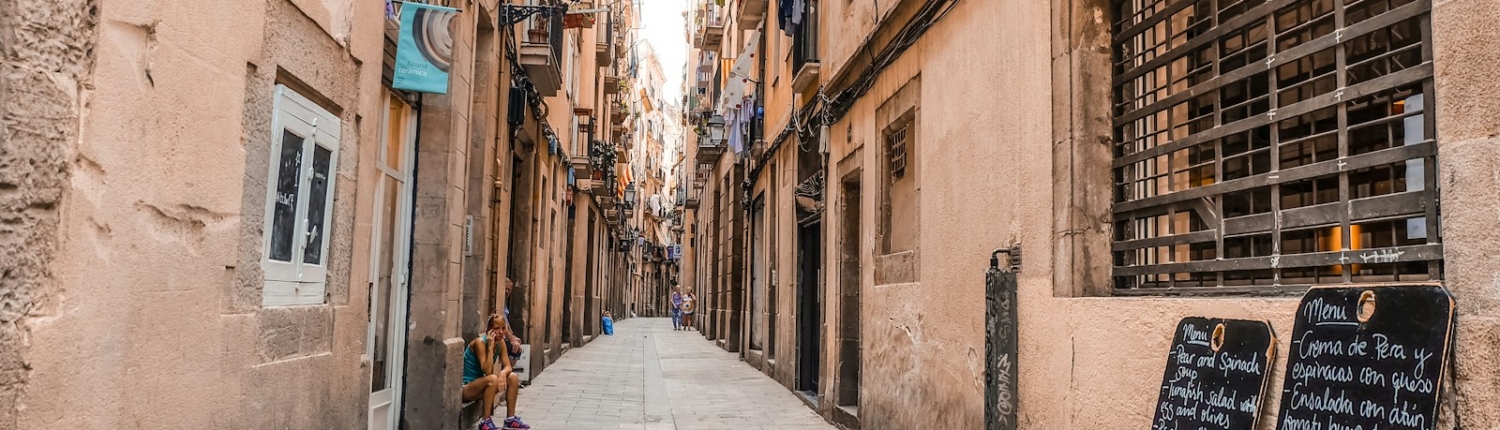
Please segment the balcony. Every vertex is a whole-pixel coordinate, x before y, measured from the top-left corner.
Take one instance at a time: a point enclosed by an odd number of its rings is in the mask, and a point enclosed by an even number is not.
[[[704,50],[706,51],[700,51],[700,56],[697,69],[698,72],[702,73],[706,72],[712,74],[718,65],[718,57],[717,52]],[[707,80],[700,77],[700,81]]]
[[[611,111],[611,123],[614,125],[623,125],[630,115],[629,106],[622,103],[616,103]]]
[[[722,11],[718,5],[710,3],[703,10],[701,31],[702,49],[706,51],[716,51],[720,49],[724,38],[725,26],[725,21]]]
[[[599,67],[608,67],[612,66],[614,57],[611,44],[607,43],[607,41],[601,41],[596,43],[596,62]]]
[[[703,24],[704,9],[700,8],[692,11],[689,20],[693,22],[687,35],[690,40],[691,46],[695,48],[701,49],[703,41],[701,28]]]
[[[803,92],[815,86],[819,82],[820,68],[820,63],[814,60],[803,63],[797,70],[792,82],[794,91]]]
[[[621,81],[620,78],[611,74],[607,74],[602,78],[603,86],[603,90],[606,95],[611,95],[618,94],[620,90],[620,85]]]
[[[587,180],[593,175],[593,165],[590,158],[585,154],[574,154],[568,159],[579,179],[579,189],[586,189],[589,187],[582,184]]]
[[[613,64],[614,54],[612,47],[612,41],[614,37],[615,27],[613,14],[604,14],[607,23],[598,31],[596,45],[596,62],[599,67],[609,67]]]
[[[707,164],[716,163],[719,159],[726,151],[726,147],[722,141],[714,141],[708,138],[700,136],[698,140],[697,153],[697,162],[701,164]]]
[[[551,17],[535,17],[523,22],[523,37],[519,52],[519,60],[538,92],[545,96],[555,96],[562,86],[561,66],[564,22],[561,14],[555,14]]]
[[[793,36],[792,49],[794,78],[793,79],[793,90],[799,92],[807,91],[819,82],[820,67],[818,45],[819,23],[815,8],[809,5],[801,27],[799,27]]]
[[[618,202],[614,193],[615,191],[613,187],[607,187],[608,191],[601,194],[595,192],[596,200],[601,207],[607,209],[617,209]],[[606,180],[606,186],[608,183]]]
[[[589,181],[590,186],[589,191],[596,196],[612,195],[612,190],[608,185],[608,181],[604,179],[603,175],[595,175],[595,177]]]
[[[739,12],[738,22],[740,31],[756,30],[765,17],[769,3],[767,0],[742,0]]]
[[[564,15],[565,28],[569,29],[578,28],[595,28],[596,17],[593,13],[577,12],[594,9],[594,5],[592,1],[586,1],[575,2],[570,8],[571,13]]]

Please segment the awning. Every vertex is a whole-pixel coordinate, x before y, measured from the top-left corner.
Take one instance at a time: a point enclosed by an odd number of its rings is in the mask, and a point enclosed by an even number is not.
[[[754,63],[760,37],[760,31],[754,31],[749,37],[745,47],[741,52],[729,74],[726,87],[716,107],[716,111],[722,113],[731,109],[738,109],[743,102],[750,79],[750,73]]]

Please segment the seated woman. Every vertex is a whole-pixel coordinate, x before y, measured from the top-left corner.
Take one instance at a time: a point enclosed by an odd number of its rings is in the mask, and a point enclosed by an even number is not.
[[[519,384],[518,376],[514,374],[511,359],[507,351],[510,347],[506,341],[508,335],[504,318],[498,315],[489,318],[487,331],[469,343],[464,352],[464,359],[462,399],[465,403],[481,399],[482,403],[480,430],[500,430],[491,419],[498,393],[503,391],[507,394],[507,417],[504,421],[504,429],[531,429],[515,415]]]

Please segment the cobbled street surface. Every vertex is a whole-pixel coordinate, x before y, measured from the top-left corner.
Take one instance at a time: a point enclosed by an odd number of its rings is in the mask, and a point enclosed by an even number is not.
[[[615,336],[603,336],[583,347],[570,350],[519,393],[518,414],[536,430],[649,429],[724,429],[834,429],[787,389],[738,359],[737,355],[718,348],[694,331],[673,331],[669,318],[637,318],[615,323]]]

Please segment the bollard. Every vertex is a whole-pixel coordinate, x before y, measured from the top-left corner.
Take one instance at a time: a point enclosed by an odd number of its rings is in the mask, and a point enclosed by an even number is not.
[[[1016,306],[1017,292],[1017,273],[1020,267],[1020,249],[1018,245],[1007,249],[998,249],[992,253],[989,268],[986,274],[986,308],[985,430],[1017,430],[1018,380],[1017,357],[1018,342]],[[1004,260],[999,259],[1002,253],[1009,257]]]

